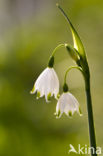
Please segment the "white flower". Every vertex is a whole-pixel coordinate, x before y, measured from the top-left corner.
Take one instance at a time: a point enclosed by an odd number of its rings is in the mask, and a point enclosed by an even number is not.
[[[57,103],[56,110],[55,116],[56,115],[59,119],[64,112],[67,116],[72,116],[74,113],[75,112],[77,111],[80,115],[82,115],[81,112],[79,104],[75,97],[70,93],[68,92],[64,92],[60,97]]]
[[[46,101],[48,102],[50,98],[50,97],[54,95],[56,99],[58,97],[59,89],[59,81],[56,73],[54,69],[52,68],[47,67],[40,75],[36,81],[33,88],[31,92],[31,94],[35,94],[33,93],[37,92],[37,98],[42,97],[45,95]]]

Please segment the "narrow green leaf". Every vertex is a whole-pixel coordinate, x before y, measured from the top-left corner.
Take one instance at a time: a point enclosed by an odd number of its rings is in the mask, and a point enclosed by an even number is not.
[[[77,32],[72,24],[70,20],[64,11],[60,6],[58,3],[57,6],[60,10],[68,22],[69,23],[72,34],[74,45],[74,47],[84,59],[85,56],[85,53],[83,45],[79,36]]]

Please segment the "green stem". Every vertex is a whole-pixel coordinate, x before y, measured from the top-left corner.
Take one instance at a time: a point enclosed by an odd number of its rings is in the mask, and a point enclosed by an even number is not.
[[[53,51],[49,59],[48,63],[48,67],[52,68],[54,64],[54,56],[57,50],[62,47],[64,47],[68,44],[59,44]]]
[[[94,122],[93,117],[92,102],[91,98],[90,83],[90,75],[89,68],[86,57],[84,50],[84,48],[78,34],[77,33],[68,17],[64,11],[59,5],[58,3],[57,6],[60,10],[64,16],[67,20],[70,25],[70,26],[72,33],[74,41],[75,44],[75,41],[78,47],[79,51],[79,52],[81,56],[80,62],[81,68],[73,67],[74,68],[81,69],[82,67],[83,72],[82,72],[84,76],[85,82],[85,87],[87,100],[87,104],[88,118],[89,130],[90,142],[91,152],[91,156],[97,156],[96,151],[96,142],[95,133]],[[66,82],[67,73],[73,68],[71,67],[72,68],[68,69],[65,75],[64,82]],[[93,150],[94,148],[94,152]]]
[[[83,71],[81,67],[76,66],[72,66],[68,68],[65,74],[64,79],[64,85],[66,82],[66,80],[68,72],[72,69],[77,69],[82,72],[83,75]]]
[[[64,79],[64,84],[66,84],[66,80],[68,72],[72,69],[74,68],[77,69],[82,72],[83,75],[85,79],[85,87],[87,100],[87,104],[88,118],[89,130],[90,142],[91,152],[91,156],[97,156],[96,151],[96,142],[95,133],[94,122],[93,117],[92,102],[91,98],[90,83],[90,78],[89,67],[88,70],[89,75],[88,76],[84,74],[84,73],[81,67],[75,66],[70,66],[72,67],[68,67],[70,68],[66,71]]]
[[[86,90],[87,104],[88,117],[89,129],[90,142],[91,152],[91,156],[97,156],[96,151],[96,142],[95,133],[94,122],[93,117],[92,102],[91,98],[90,83],[90,78],[88,78],[85,82],[86,86]]]
[[[66,44],[59,44],[53,51],[51,57],[54,56],[57,50],[63,47],[65,47]]]

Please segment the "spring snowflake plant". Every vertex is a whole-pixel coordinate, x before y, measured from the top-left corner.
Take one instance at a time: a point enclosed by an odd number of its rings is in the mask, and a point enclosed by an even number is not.
[[[90,73],[88,64],[87,59],[84,48],[79,36],[71,22],[66,14],[62,8],[57,4],[57,6],[66,19],[69,24],[72,34],[74,45],[75,46],[73,46],[66,44],[61,44],[56,47],[52,53],[52,55],[51,55],[48,63],[48,67],[43,71],[37,79],[31,92],[31,94],[35,94],[37,91],[37,99],[41,97],[45,96],[46,102],[49,102],[51,96],[55,95],[54,96],[57,100],[56,112],[55,114],[57,118],[60,118],[64,112],[67,116],[71,117],[76,111],[80,116],[82,115],[79,103],[75,97],[70,93],[68,89],[68,85],[66,81],[67,75],[71,69],[75,68],[81,72],[83,76],[85,84],[85,88],[87,100],[88,121],[89,127],[90,142],[90,146],[94,148],[95,152],[95,155],[92,150],[91,148],[91,155],[93,156],[97,156],[96,151],[96,143],[94,125],[93,116],[92,105],[90,87]],[[75,61],[76,65],[74,66],[69,67],[66,72],[64,77],[63,92],[59,97],[59,80],[57,75],[53,67],[54,65],[54,56],[57,50],[62,47],[65,47],[67,51],[70,55],[73,60]]]

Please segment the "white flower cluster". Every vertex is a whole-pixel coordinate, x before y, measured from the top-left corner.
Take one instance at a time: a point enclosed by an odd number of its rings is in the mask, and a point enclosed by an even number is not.
[[[45,96],[46,102],[49,102],[50,97],[54,95],[54,97],[58,100],[56,108],[56,112],[55,114],[59,119],[64,112],[67,116],[72,116],[74,113],[75,112],[79,113],[81,115],[80,107],[78,102],[74,96],[70,93],[68,92],[70,91],[63,92],[61,96],[59,98],[58,94],[59,96],[59,80],[57,75],[54,69],[49,67],[47,67],[40,75],[36,81],[33,88],[31,92],[31,94],[33,94],[37,92],[37,98],[39,98]]]

